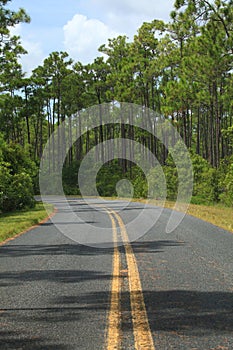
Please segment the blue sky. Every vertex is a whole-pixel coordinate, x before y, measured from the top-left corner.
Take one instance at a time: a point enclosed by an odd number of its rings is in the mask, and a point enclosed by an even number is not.
[[[169,15],[172,10],[174,0],[146,0],[142,1],[136,0],[39,0],[12,0],[8,7],[15,10],[21,7],[25,9],[31,18],[31,24],[19,24],[13,31],[13,33],[21,36],[22,43],[28,52],[22,59],[23,69],[28,72],[43,62],[44,59],[53,51],[67,51],[72,58],[76,61],[80,61],[85,64],[92,61],[99,55],[98,48],[101,44],[107,43],[107,39],[123,34],[128,36],[131,40],[143,22],[158,19],[169,20]]]

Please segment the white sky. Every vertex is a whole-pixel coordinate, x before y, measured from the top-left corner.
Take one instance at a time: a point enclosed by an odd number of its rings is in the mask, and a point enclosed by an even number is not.
[[[99,55],[98,47],[103,44],[107,43],[108,39],[120,35],[127,35],[131,40],[143,22],[155,19],[169,20],[169,15],[173,7],[174,0],[39,0],[12,0],[7,7],[14,9],[24,8],[31,17],[31,24],[20,24],[14,29],[14,33],[21,36],[21,40],[24,48],[28,51],[28,55],[24,56],[22,60],[24,71],[29,72],[34,68],[41,64],[46,57],[53,51],[67,51],[72,58],[76,61],[80,61],[84,64],[91,62]]]

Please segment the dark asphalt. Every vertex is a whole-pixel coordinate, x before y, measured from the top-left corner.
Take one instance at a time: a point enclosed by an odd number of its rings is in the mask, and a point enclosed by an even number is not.
[[[105,248],[104,241],[107,247],[111,239],[103,229],[112,227],[108,214],[88,206],[80,200],[73,199],[70,203],[72,210],[78,214],[79,218],[74,220],[67,207],[60,203],[58,212],[54,219],[56,226],[50,221],[35,229],[0,247],[0,349],[27,349],[44,350],[83,349],[92,350],[104,349],[111,287],[113,248]],[[164,209],[156,224],[144,235],[132,244],[137,259],[150,326],[154,339],[155,348],[159,350],[180,349],[228,350],[233,349],[233,234],[187,215],[174,232],[167,234],[165,229],[171,210]],[[125,286],[122,292],[122,312],[124,316],[122,326],[124,337],[124,349],[134,349],[133,343],[132,326],[129,316],[129,294]],[[128,225],[128,233],[130,237],[138,236],[141,229],[153,221],[153,212],[156,218],[156,208],[147,207],[140,220],[141,225]],[[133,203],[119,212],[126,225],[136,218],[144,207],[140,204]],[[74,238],[79,238],[81,242],[87,241],[90,246],[78,244],[60,232],[61,227],[68,228],[68,233]],[[108,207],[119,211],[124,204],[120,202],[109,202]],[[104,232],[102,238],[98,242],[100,232]]]

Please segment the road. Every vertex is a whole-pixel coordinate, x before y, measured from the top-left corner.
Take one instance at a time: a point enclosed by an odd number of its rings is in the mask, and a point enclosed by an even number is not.
[[[154,350],[185,349],[202,350],[233,349],[233,259],[232,255],[233,235],[228,232],[190,216],[186,216],[180,225],[172,233],[166,233],[166,227],[171,211],[165,208],[157,221],[148,231],[132,243],[132,238],[151,222],[158,208],[144,207],[137,203],[132,203],[127,206],[121,201],[106,202],[104,206],[93,199],[89,204],[79,199],[71,199],[67,208],[61,203],[54,219],[32,230],[0,247],[0,349],[61,350],[66,349],[105,350],[119,349]],[[80,218],[72,222],[70,211],[75,212]],[[61,233],[62,227],[68,228],[67,235]],[[140,224],[135,220],[141,211]],[[74,237],[82,243],[86,240],[86,245],[73,241]]]

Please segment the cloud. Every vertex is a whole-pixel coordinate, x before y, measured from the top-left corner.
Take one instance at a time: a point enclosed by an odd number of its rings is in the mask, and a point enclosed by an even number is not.
[[[99,46],[107,42],[109,38],[117,37],[119,34],[101,21],[96,19],[89,19],[85,16],[81,14],[77,14],[63,27],[64,35],[64,45],[65,49],[73,59],[80,61],[84,64],[92,62],[96,57],[101,55],[98,51]]]
[[[173,6],[174,0],[146,0],[142,1],[128,0],[86,0],[86,7],[88,8],[88,12],[91,17],[97,18],[105,23],[105,25],[109,27],[116,32],[124,33],[132,40],[137,31],[141,26],[145,22],[149,22],[155,19],[161,19],[165,21],[169,21],[169,15],[172,10]]]
[[[26,76],[30,75],[33,69],[40,65],[42,65],[44,60],[46,56],[43,51],[40,44],[39,43],[35,43],[23,40],[22,45],[26,50],[28,54],[21,56],[20,63],[22,64],[23,70],[23,71],[27,73]]]
[[[107,23],[111,23],[112,27],[117,31],[121,31],[125,35],[131,40],[133,40],[134,35],[136,35],[138,30],[144,22],[149,22],[153,19],[146,17],[142,15],[120,16],[115,13],[109,13],[108,17],[106,21]]]
[[[169,14],[172,10],[173,0],[156,1],[152,0],[137,1],[133,0],[86,0],[86,11],[89,15],[89,17],[79,13],[74,15],[63,28],[64,36],[64,50],[67,51],[72,58],[85,64],[93,61],[96,57],[102,55],[97,51],[100,45],[107,43],[108,39],[122,35],[127,35],[131,41],[143,23],[144,22],[149,22],[156,18],[157,19],[169,20]]]
[[[23,70],[23,72],[25,72],[27,76],[29,76],[34,68],[42,64],[44,59],[46,55],[44,53],[40,43],[32,40],[30,36],[26,35],[23,32],[23,25],[18,23],[15,27],[11,28],[10,32],[13,37],[13,35],[20,36],[20,40],[21,44],[23,47],[28,53],[24,55],[23,55],[19,58],[19,62],[22,66]]]
[[[68,0],[69,6],[62,0],[56,1],[57,6],[51,6],[56,2],[54,0],[43,8],[37,2],[21,0],[12,0],[12,4],[18,9],[21,3],[27,10],[32,19],[31,24],[20,24],[12,30],[12,34],[20,35],[23,47],[28,51],[28,55],[23,55],[21,61],[24,71],[29,72],[42,63],[44,59],[53,51],[67,51],[72,58],[83,63],[92,62],[96,57],[102,55],[98,50],[99,46],[108,42],[109,38],[117,37],[119,35],[126,35],[132,40],[138,29],[145,21],[149,22],[156,18],[165,20],[169,20],[169,13],[171,12],[174,0],[146,0],[142,1],[130,0]]]
[[[91,2],[93,7],[98,6],[99,9],[103,8],[103,16],[105,11],[108,14],[122,15],[128,17],[136,15],[142,17],[147,17],[153,19],[168,19],[168,18],[173,6],[174,0],[146,0],[142,1],[128,0],[91,0]]]

